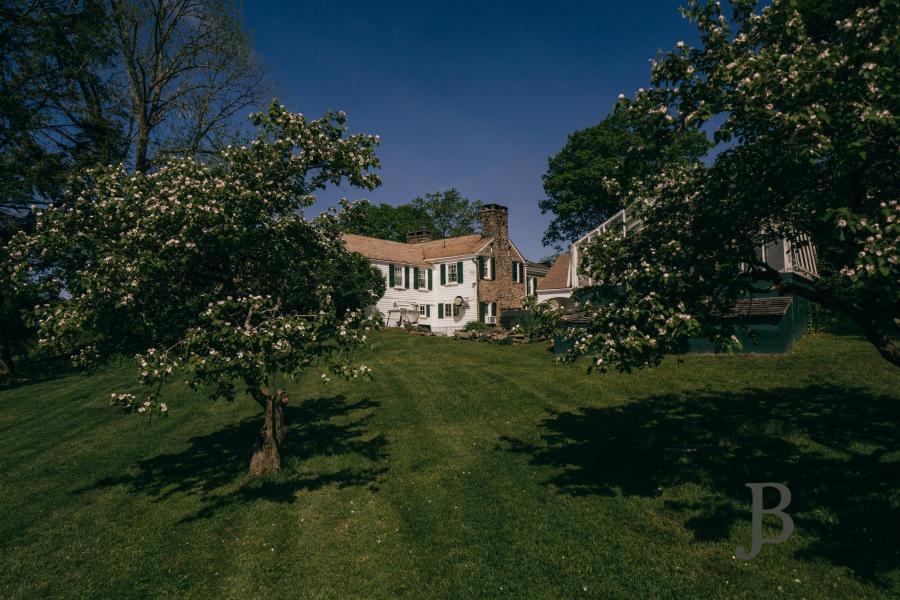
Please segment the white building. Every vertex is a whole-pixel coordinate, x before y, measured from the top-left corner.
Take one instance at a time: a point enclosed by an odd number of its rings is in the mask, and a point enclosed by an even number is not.
[[[381,272],[386,282],[386,294],[371,308],[383,314],[386,325],[394,327],[409,324],[424,325],[435,333],[448,335],[463,328],[469,322],[480,321],[490,325],[497,324],[504,310],[521,308],[527,285],[535,283],[529,276],[526,261],[508,237],[508,208],[491,203],[482,208],[483,233],[443,239],[432,240],[429,231],[409,234],[407,243],[398,242],[345,233],[343,237],[347,250],[365,255]]]
[[[614,229],[623,237],[634,231],[639,231],[643,222],[628,209],[620,211],[570,245],[569,251],[559,256],[542,282],[537,294],[539,301],[550,301],[568,307],[572,305],[571,297],[574,290],[580,287],[593,285],[594,281],[588,276],[579,272],[580,263],[583,257],[585,247],[600,234]],[[794,273],[809,279],[817,277],[815,248],[808,244],[793,246],[788,240],[780,239],[759,248],[758,255],[775,270],[784,273]]]

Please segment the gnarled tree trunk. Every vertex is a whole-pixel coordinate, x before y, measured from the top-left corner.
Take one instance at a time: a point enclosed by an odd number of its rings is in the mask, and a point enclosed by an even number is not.
[[[250,390],[251,395],[265,410],[265,416],[264,423],[260,431],[250,463],[250,474],[255,475],[280,471],[281,467],[281,459],[280,450],[287,433],[287,427],[284,409],[288,402],[286,391],[279,389],[274,395],[266,388],[255,388]]]
[[[11,376],[14,374],[15,368],[10,349],[2,335],[0,335],[0,378]]]

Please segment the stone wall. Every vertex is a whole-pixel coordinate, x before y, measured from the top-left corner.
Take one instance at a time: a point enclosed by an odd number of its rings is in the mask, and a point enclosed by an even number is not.
[[[495,280],[478,279],[478,302],[495,302],[497,306],[497,321],[505,309],[522,309],[522,300],[526,293],[525,282],[514,282],[512,276],[512,261],[524,263],[524,258],[519,255],[510,242],[508,232],[508,211],[506,207],[490,203],[482,208],[482,236],[495,238],[493,243],[481,252],[482,256],[495,258]]]

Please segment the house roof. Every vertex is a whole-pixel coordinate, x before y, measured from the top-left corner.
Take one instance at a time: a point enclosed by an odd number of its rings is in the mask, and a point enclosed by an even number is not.
[[[750,317],[782,317],[786,314],[792,303],[792,297],[788,296],[781,297],[754,297],[737,300],[731,310],[723,315],[724,318],[735,319]]]
[[[554,263],[550,268],[539,285],[539,290],[561,289],[570,287],[568,283],[568,278],[571,256],[568,251],[559,255]]]
[[[412,244],[381,239],[353,234],[346,233],[342,235],[347,250],[359,253],[371,259],[423,267],[430,267],[429,261],[477,253],[483,247],[490,242],[493,238],[484,238],[479,233]]]
[[[538,277],[542,277],[546,275],[549,269],[545,264],[526,260],[525,263],[529,274]]]
[[[591,319],[586,314],[582,308],[572,308],[565,311],[563,315],[560,318],[562,322],[571,325],[586,325],[591,323]]]
[[[435,240],[414,245],[420,246],[424,254],[425,260],[430,260],[477,253],[483,247],[490,242],[493,238],[487,238],[483,237],[479,234],[471,234],[469,235]]]

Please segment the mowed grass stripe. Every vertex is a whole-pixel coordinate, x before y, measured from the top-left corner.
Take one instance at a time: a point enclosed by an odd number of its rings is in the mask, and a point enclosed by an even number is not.
[[[586,375],[580,367],[557,366],[542,344],[510,347],[384,332],[373,336],[374,348],[356,357],[375,369],[375,380],[321,384],[315,372],[289,383],[291,430],[283,473],[256,481],[245,475],[260,410],[245,397],[232,404],[210,402],[176,382],[166,392],[172,416],[150,426],[104,405],[110,390],[135,391],[132,370],[103,370],[91,378],[69,377],[0,392],[0,421],[15,453],[1,466],[0,501],[16,509],[0,518],[0,596],[357,597],[760,597],[779,587],[793,597],[893,597],[900,588],[900,560],[887,537],[897,524],[900,457],[897,453],[900,376],[858,339],[810,335],[787,357],[689,357],[630,375]],[[791,483],[798,531],[788,543],[768,547],[750,564],[731,560],[734,547],[750,543],[745,478],[759,473]],[[54,415],[43,429],[35,408]],[[882,527],[867,530],[863,515],[876,519]]]

